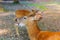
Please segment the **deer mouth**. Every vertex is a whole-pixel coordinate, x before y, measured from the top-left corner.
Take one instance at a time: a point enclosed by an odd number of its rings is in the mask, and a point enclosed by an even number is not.
[[[15,25],[21,27],[25,26],[25,24],[21,22],[22,23],[15,23]]]

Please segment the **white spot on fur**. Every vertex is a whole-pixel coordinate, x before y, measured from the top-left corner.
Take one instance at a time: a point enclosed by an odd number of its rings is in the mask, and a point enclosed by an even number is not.
[[[26,25],[24,23],[20,23],[20,24],[18,25],[22,27]]]

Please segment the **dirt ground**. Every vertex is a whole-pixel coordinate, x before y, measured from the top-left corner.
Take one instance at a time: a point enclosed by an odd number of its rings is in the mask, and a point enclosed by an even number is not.
[[[19,27],[20,36],[18,37],[16,34],[16,32],[14,26],[14,20],[12,20],[16,17],[15,16],[12,11],[11,14],[9,11],[7,15],[7,13],[3,13],[1,14],[0,12],[0,15],[3,15],[1,16],[0,17],[0,29],[4,30],[2,29],[9,29],[10,31],[9,33],[7,30],[7,34],[3,34],[3,36],[1,33],[0,37],[0,40],[29,40],[29,39],[26,28],[24,27]],[[44,13],[42,20],[40,20],[38,24],[40,29],[46,31],[44,30],[49,31],[60,31],[60,14],[58,13],[46,13],[45,15]],[[5,14],[5,15],[4,16],[4,14]]]
[[[13,12],[6,12],[6,13],[5,12],[0,13],[0,28],[1,30],[0,31],[3,33],[3,35],[2,34],[0,35],[0,40],[29,40],[28,34],[26,29],[26,27],[19,27],[19,33],[20,33],[20,36],[19,37],[16,35],[16,31],[14,27],[14,23],[16,22],[13,20],[15,18],[15,14]],[[43,14],[43,17],[42,20],[39,21],[38,25],[39,25],[39,28],[44,31],[56,31],[57,32],[57,31],[60,31],[60,12],[59,11],[54,11],[50,9],[50,10],[48,10]],[[8,9],[10,8],[11,11],[13,9],[15,10],[14,7],[17,9],[18,8],[19,9],[21,7],[23,8],[22,6],[21,6],[20,5],[18,7],[14,5],[14,6],[13,5],[12,6],[8,4],[8,6],[6,5],[6,7]],[[5,34],[5,31],[7,34]],[[6,30],[4,30],[5,28]],[[3,30],[4,32],[2,32]],[[8,31],[8,30],[10,30]],[[5,6],[4,6],[5,7]],[[9,6],[9,7],[8,7]],[[25,7],[24,8],[25,8]],[[27,7],[26,8],[27,8]]]
[[[29,40],[28,35],[25,27],[19,27],[20,36],[19,37],[16,35],[16,32],[14,27],[14,20],[13,20],[15,17],[11,11],[11,13],[9,12],[8,13],[0,13],[0,15],[2,15],[2,16],[0,16],[0,29],[1,29],[1,33],[0,33],[0,40]],[[4,30],[4,29],[6,29]],[[12,13],[12,14],[11,13]],[[5,14],[5,15],[4,15]],[[9,31],[8,31],[9,30]]]

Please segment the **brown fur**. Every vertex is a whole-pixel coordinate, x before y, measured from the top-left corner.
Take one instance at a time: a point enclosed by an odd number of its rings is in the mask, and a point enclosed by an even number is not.
[[[27,25],[26,23],[27,27],[26,26],[28,33],[28,34],[30,38],[30,40],[60,40],[60,32],[53,32],[45,31],[41,31],[38,27],[36,19],[35,21],[33,20],[27,20]],[[15,16],[21,16],[24,17],[21,15],[26,15],[24,14],[20,15],[22,14],[17,13],[15,14],[19,14]],[[28,13],[27,14],[28,16]]]
[[[16,13],[16,17],[19,18],[23,17],[24,16],[28,16],[34,13],[31,12],[33,11],[25,10],[18,10],[14,13]]]
[[[43,31],[39,30],[37,23],[37,21],[28,21],[27,28],[26,26],[30,39],[31,40],[60,40],[60,32],[55,32]]]
[[[35,11],[33,9],[32,11],[26,10],[16,10],[15,14],[16,18],[14,19],[18,18],[22,18],[20,17],[27,16],[34,15]],[[19,34],[18,27],[16,26],[14,26],[16,30],[16,33],[19,37]]]

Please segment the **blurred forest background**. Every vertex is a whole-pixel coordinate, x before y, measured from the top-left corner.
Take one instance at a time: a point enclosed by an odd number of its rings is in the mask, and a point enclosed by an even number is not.
[[[19,27],[19,31],[20,35],[19,37],[16,36],[16,32],[14,26],[15,21],[13,19],[15,18],[15,14],[14,14],[16,10],[26,9],[29,10],[35,9],[36,11],[37,9],[43,12],[42,16],[43,14],[43,17],[41,21],[40,20],[38,24],[40,29],[44,31],[54,31],[55,32],[60,31],[60,0],[0,0],[0,28],[1,30],[0,31],[4,30],[2,29],[7,29],[4,31],[9,30],[7,32],[8,34],[7,35],[3,34],[4,35],[0,34],[0,40],[29,40],[29,39],[26,28],[24,27]]]

